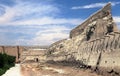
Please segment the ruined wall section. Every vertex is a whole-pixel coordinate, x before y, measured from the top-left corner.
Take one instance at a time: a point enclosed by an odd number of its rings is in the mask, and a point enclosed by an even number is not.
[[[46,57],[45,52],[46,54],[46,49],[42,49],[40,50],[41,49],[37,50],[32,49],[34,50],[30,49],[32,50],[28,49],[26,50],[24,50],[21,55],[21,59],[20,57],[21,61],[21,63],[28,62],[45,62],[46,61]]]
[[[76,56],[74,54],[78,52],[79,51],[77,51],[80,46],[81,45],[84,38],[84,35],[80,35],[75,37],[71,39],[69,39],[63,40],[63,41],[49,47],[49,49],[47,49],[47,53],[46,53],[48,61],[49,60],[60,61],[64,60],[68,60],[68,61],[72,59],[74,58],[72,57]]]
[[[103,69],[108,72],[111,72],[109,71],[113,70],[117,72],[120,72],[119,69],[120,71],[120,58],[119,60],[120,54],[120,50],[119,52],[120,46],[120,32],[113,32],[100,38],[94,39],[95,40],[86,41],[82,42],[82,44],[79,43],[79,39],[80,41],[79,37],[77,37],[78,39],[75,39],[67,40],[56,45],[56,47],[54,44],[54,49],[52,49],[52,46],[51,49],[52,50],[56,50],[52,53],[51,53],[49,57],[48,58],[48,59],[51,58],[51,60],[56,61],[79,61],[88,66],[90,66],[93,68],[91,69],[96,69],[98,66],[99,70],[102,70],[103,72]],[[61,48],[59,47],[62,46]]]
[[[111,4],[109,3],[104,7],[100,10],[98,12],[91,16],[90,16],[90,18],[87,19],[86,21],[79,26],[72,30],[70,34],[72,38],[69,39],[61,40],[61,41],[59,41],[49,47],[48,52],[47,52],[48,58],[54,59],[56,57],[56,59],[60,60],[57,58],[59,56],[60,57],[62,59],[62,58],[65,59],[66,57],[68,60],[69,58],[75,57],[75,58],[80,59],[80,58],[77,58],[77,54],[79,52],[81,53],[82,52],[82,55],[84,55],[85,54],[86,57],[86,54],[84,53],[85,51],[84,52],[82,48],[85,47],[86,44],[86,42],[92,41],[90,45],[92,45],[94,43],[94,41],[96,41],[97,40],[96,44],[93,45],[96,46],[94,50],[97,49],[98,47],[101,48],[101,46],[97,44],[104,40],[104,36],[106,36],[112,33],[112,32],[115,32],[118,31],[116,24],[114,22],[112,18],[112,15],[111,15]],[[86,36],[88,36],[90,34],[88,33],[90,31],[90,32],[92,31],[93,34],[90,35],[90,39],[89,40],[86,40]],[[66,55],[67,53],[69,56],[66,56],[64,57],[64,56],[62,56],[60,57],[60,55],[64,55],[64,54]],[[105,41],[106,43],[110,41]],[[105,45],[108,46],[108,44]],[[92,29],[90,30],[91,27]],[[92,47],[91,49],[93,49]],[[49,57],[50,55],[51,57]],[[51,58],[52,56],[53,58]],[[82,32],[79,32],[82,31]],[[60,55],[57,54],[60,54]],[[78,34],[78,33],[80,33]],[[101,38],[103,38],[101,39]],[[112,38],[111,39],[112,40]],[[70,56],[70,55],[72,55]],[[106,38],[105,38],[106,39]],[[102,43],[101,43],[102,44]],[[109,43],[110,44],[110,43]],[[92,46],[93,47],[93,46]],[[57,56],[57,57],[56,56]],[[81,57],[82,57],[82,56]]]
[[[107,5],[97,12],[89,17],[86,21],[85,19],[85,22],[84,22],[80,25],[73,29],[70,33],[70,38],[72,38],[81,34],[84,34],[89,35],[90,34],[89,31],[93,32],[92,33],[91,35],[94,35],[90,38],[92,39],[98,37],[98,38],[105,35],[110,32],[112,31],[113,32],[118,32],[117,26],[116,25],[113,20],[111,12],[111,5],[109,2]],[[110,29],[113,28],[112,30],[109,30],[110,27]],[[112,24],[112,28],[111,26]]]
[[[100,70],[104,70],[103,69],[109,72],[112,70],[117,71],[115,72],[120,72],[119,69],[120,71],[120,58],[119,60],[120,54],[120,50],[119,52],[120,46],[120,32],[116,32],[112,33],[103,37],[103,38],[96,39],[85,43],[84,46],[81,46],[78,51],[79,51],[76,57],[77,57],[76,59],[81,61],[85,64],[89,66],[92,66],[93,70],[94,69],[97,67],[99,67]]]
[[[59,61],[77,61],[81,62],[86,65],[89,66],[90,66],[94,69],[98,68],[100,70],[104,70],[108,72],[111,72],[113,70],[120,73],[120,53],[120,31],[119,33],[117,27],[112,18],[110,4],[107,4],[103,9],[99,11],[94,15],[93,15],[86,21],[81,25],[72,30],[70,34],[71,38],[69,39],[64,40],[52,45],[48,50],[47,55],[46,53],[47,57],[48,60]],[[89,40],[85,40],[85,39],[87,35],[85,33],[87,32],[85,32],[91,25],[95,26],[95,29],[92,31],[93,33],[90,38]],[[104,15],[106,11],[107,15]],[[90,18],[94,17],[93,18],[93,19]],[[109,15],[108,13],[109,11]],[[95,22],[94,20],[95,18]],[[112,29],[111,27],[112,25]],[[88,26],[89,24],[89,27]]]
[[[20,56],[22,52],[23,48],[24,47],[18,46],[0,46],[0,53],[5,53],[9,55],[17,57],[16,58],[16,62],[19,62]]]

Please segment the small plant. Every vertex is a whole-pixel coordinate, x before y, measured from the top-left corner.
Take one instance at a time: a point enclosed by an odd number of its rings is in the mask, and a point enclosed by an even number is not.
[[[15,64],[15,58],[16,57],[5,54],[0,54],[0,76],[6,72],[9,68],[14,66]]]

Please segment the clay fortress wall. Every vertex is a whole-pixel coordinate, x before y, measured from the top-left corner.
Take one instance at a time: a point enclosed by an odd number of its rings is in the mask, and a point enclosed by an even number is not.
[[[8,55],[15,56],[16,58],[16,62],[19,62],[20,60],[20,56],[22,52],[23,48],[22,46],[0,46],[0,53],[6,53]]]
[[[51,46],[49,48],[47,54],[47,59],[51,61],[51,60],[56,62],[65,61],[69,61],[67,62],[73,61],[73,62],[77,61],[80,62],[80,66],[82,63],[83,65],[88,67],[88,66],[95,70],[110,72],[115,72],[116,74],[120,73],[120,33],[115,22],[114,21],[112,17],[111,10],[111,3],[108,3],[107,5],[94,14],[92,15],[84,22],[83,23],[72,30],[71,30],[70,34],[70,38],[69,39],[65,39],[57,42]]]

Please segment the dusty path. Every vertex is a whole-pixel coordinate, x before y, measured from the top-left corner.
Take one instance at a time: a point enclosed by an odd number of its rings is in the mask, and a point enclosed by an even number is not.
[[[89,70],[83,70],[77,69],[67,66],[56,65],[46,64],[40,64],[39,66],[35,64],[23,64],[21,65],[22,67],[21,71],[23,75],[24,76],[101,76],[96,74],[97,73],[93,73]]]

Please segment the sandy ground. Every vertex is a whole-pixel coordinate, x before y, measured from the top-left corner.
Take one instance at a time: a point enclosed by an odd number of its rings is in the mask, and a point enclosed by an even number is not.
[[[22,76],[100,76],[102,75],[97,75],[97,74],[92,72],[89,70],[77,69],[72,67],[59,65],[45,64],[38,64],[40,65],[34,64],[22,64],[21,66],[21,70]]]

